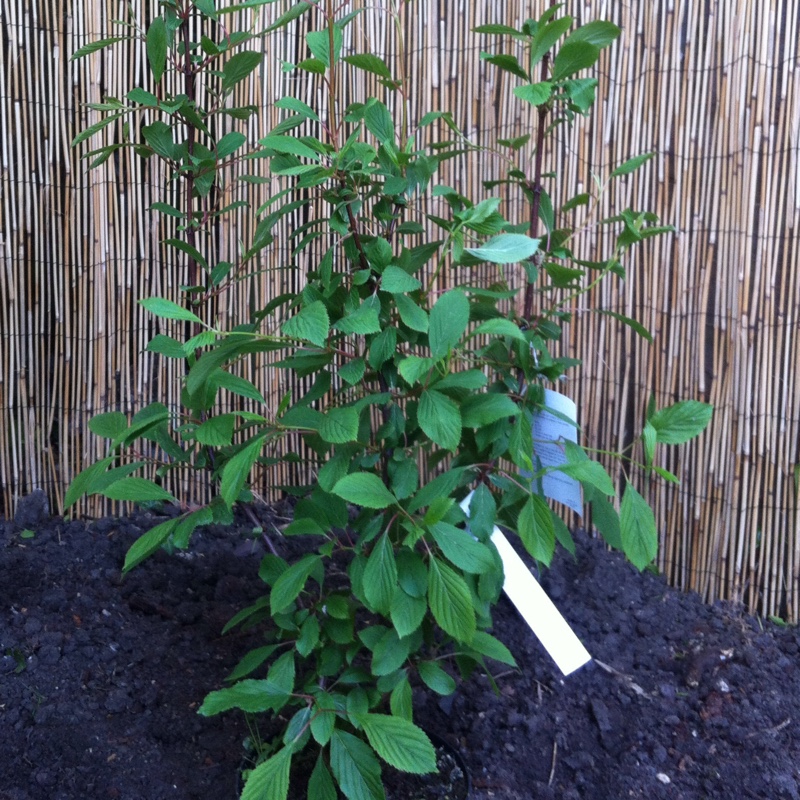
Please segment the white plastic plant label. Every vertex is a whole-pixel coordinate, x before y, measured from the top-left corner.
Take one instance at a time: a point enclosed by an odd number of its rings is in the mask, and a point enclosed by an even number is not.
[[[560,441],[568,441],[577,443],[577,411],[575,403],[567,397],[549,389],[544,389],[545,409],[533,415],[532,424],[533,432],[533,452],[541,467],[559,466],[566,463],[566,457]],[[538,479],[533,489],[539,491],[543,496],[561,503],[582,516],[583,507],[580,483],[573,478],[559,471],[552,471]],[[549,412],[556,411],[561,417]]]
[[[504,581],[503,590],[565,676],[570,674],[591,660],[591,656],[553,603],[541,587],[499,528],[495,526],[491,538],[502,560],[504,571]],[[471,492],[461,503],[461,508],[469,516],[469,506],[472,496]]]

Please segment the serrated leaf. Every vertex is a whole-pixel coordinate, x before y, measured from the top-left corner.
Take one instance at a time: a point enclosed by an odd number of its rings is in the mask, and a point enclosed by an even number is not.
[[[656,153],[654,151],[636,156],[626,161],[613,170],[610,175],[610,178],[614,178],[630,174],[640,168],[645,163],[655,157]]]
[[[514,323],[510,320],[505,318],[494,318],[480,324],[473,330],[470,336],[487,335],[503,336],[522,341],[526,341],[525,337],[519,326]]]
[[[367,600],[378,613],[388,615],[397,583],[397,568],[393,548],[388,533],[384,533],[378,540],[367,561],[363,576],[363,589]]]
[[[461,413],[457,404],[451,399],[442,393],[432,390],[428,390],[423,392],[420,398],[417,414],[418,423],[423,431],[434,443],[447,450],[455,450],[461,441],[462,427]]]
[[[225,414],[209,419],[196,428],[194,435],[196,440],[202,444],[214,447],[223,447],[231,445],[233,433],[236,421],[235,415],[231,414]]]
[[[708,426],[713,414],[713,406],[699,401],[688,400],[679,402],[655,412],[651,417],[649,422],[655,430],[658,442],[666,445],[682,444],[699,435]]]
[[[477,428],[487,426],[501,419],[517,417],[520,413],[520,408],[508,395],[496,393],[471,394],[461,405],[462,421],[463,427]]]
[[[418,382],[431,371],[435,365],[435,360],[412,355],[405,358],[401,361],[398,367],[398,372],[405,381],[412,385]]]
[[[472,537],[468,531],[458,528],[451,524],[440,521],[430,525],[430,531],[434,539],[447,559],[460,569],[473,574],[480,574],[492,570],[495,565],[493,556],[488,547]]]
[[[428,688],[440,695],[447,696],[453,693],[456,688],[456,682],[450,675],[441,668],[438,663],[431,661],[422,661],[418,664],[419,676]]]
[[[451,290],[441,296],[430,311],[428,336],[432,359],[440,359],[447,355],[451,349],[459,343],[469,323],[469,302],[464,292],[457,290]]]
[[[370,473],[353,473],[339,480],[333,488],[332,493],[353,504],[367,508],[384,509],[397,504],[397,499],[386,487],[377,475]]]
[[[408,636],[420,627],[427,611],[427,602],[421,597],[414,597],[405,592],[402,587],[396,586],[391,602],[389,615],[395,630],[400,638]]]
[[[432,557],[429,562],[428,579],[428,595],[431,611],[436,621],[443,630],[458,641],[469,643],[476,632],[475,614],[469,589],[464,579],[446,564],[438,559]]]
[[[475,635],[470,643],[470,647],[485,656],[505,664],[516,667],[516,662],[512,654],[504,644],[491,635],[483,631],[476,631]]]
[[[413,716],[412,691],[408,678],[405,675],[396,685],[392,691],[390,697],[390,710],[393,715],[407,720],[412,722]]]
[[[321,556],[310,554],[304,557],[281,573],[273,585],[270,594],[270,608],[273,615],[283,612],[294,602],[303,590],[312,572],[321,561]]]
[[[269,135],[259,140],[259,143],[266,148],[284,154],[288,154],[311,159],[315,161],[319,161],[320,157],[318,153],[310,147],[295,137],[279,135]]]
[[[120,412],[109,412],[96,415],[89,420],[88,426],[92,433],[103,438],[114,439],[127,429],[128,423],[127,417]]]
[[[561,46],[556,54],[553,64],[552,80],[557,81],[567,77],[592,66],[597,62],[600,54],[600,48],[588,42],[568,40]]]
[[[265,679],[245,679],[230,687],[212,692],[207,695],[197,713],[205,716],[212,716],[236,708],[249,713],[262,713],[283,705],[291,695],[291,688],[277,683],[273,680]]]
[[[232,89],[235,85],[243,80],[261,65],[263,54],[255,51],[244,51],[235,54],[227,61],[223,67],[222,74],[222,88],[224,92]]]
[[[234,131],[224,135],[217,143],[216,148],[216,155],[218,159],[222,159],[232,154],[244,144],[246,143],[247,138],[244,134]]]
[[[264,33],[269,33],[287,25],[294,20],[301,16],[311,7],[311,3],[307,2],[299,2],[279,17]]]
[[[285,322],[282,327],[282,332],[289,337],[308,341],[320,347],[325,347],[330,326],[330,322],[327,311],[323,302],[318,300],[305,307],[297,314]]]
[[[366,300],[354,312],[343,317],[335,323],[334,327],[342,332],[346,334],[366,335],[371,334],[378,333],[382,330],[377,308]]]
[[[161,487],[146,479],[137,477],[126,477],[111,484],[102,490],[102,494],[112,500],[139,502],[163,501],[178,502],[171,494]]]
[[[400,717],[377,714],[367,714],[359,719],[372,746],[381,758],[396,769],[415,774],[425,774],[437,771],[435,751],[426,734],[419,728],[407,720]]]
[[[70,61],[74,61],[95,52],[113,45],[113,44],[124,41],[128,41],[129,37],[125,36],[116,36],[100,40],[90,42],[82,46],[70,56]]]
[[[185,308],[165,298],[153,297],[143,299],[139,301],[140,305],[148,311],[156,316],[167,319],[188,321],[202,324],[202,320],[197,315]]]
[[[154,83],[158,84],[165,70],[168,46],[166,26],[163,17],[159,16],[152,20],[146,34],[146,50],[148,61],[153,77]]]
[[[330,762],[333,773],[340,787],[349,800],[386,800],[381,778],[381,768],[372,748],[359,738],[337,728],[333,733],[330,744]]]
[[[331,60],[330,43],[330,34],[327,29],[309,32],[306,36],[306,42],[314,57],[320,61],[328,69],[339,60],[342,48],[343,36],[341,27],[338,24],[333,27],[333,38],[334,50],[333,57]]]
[[[388,265],[385,269],[381,276],[380,288],[386,292],[396,294],[412,292],[422,287],[422,285],[420,281],[401,268],[393,265]]]
[[[347,56],[343,60],[352,66],[376,75],[390,81],[393,79],[391,72],[385,62],[377,56],[373,54],[355,54],[357,55]]]
[[[240,800],[285,800],[288,796],[291,760],[293,750],[289,747],[285,747],[264,762],[256,766],[249,774],[241,796]]]
[[[308,790],[308,798],[315,800],[337,800],[338,795],[331,775],[325,763],[322,752],[320,751],[309,779]]]
[[[339,444],[356,441],[358,437],[359,416],[356,410],[350,406],[345,408],[333,408],[326,411],[319,427],[319,434],[323,440],[330,443]]]
[[[596,494],[591,496],[592,523],[609,546],[618,550],[622,550],[622,542],[620,530],[620,522],[618,512],[610,502],[600,495]]]
[[[384,146],[395,144],[395,136],[394,121],[391,114],[386,106],[381,101],[373,100],[369,102],[364,110],[364,123],[367,128],[376,138]]]
[[[324,746],[329,742],[334,729],[336,714],[336,704],[334,698],[326,692],[320,691],[314,697],[315,704],[314,709],[314,714],[310,722],[311,731],[314,738],[319,744]]]
[[[654,514],[648,503],[631,484],[626,484],[619,512],[620,534],[623,551],[629,560],[641,571],[653,561],[658,552],[658,538]]]
[[[519,262],[531,257],[538,250],[539,241],[523,234],[504,233],[494,237],[478,248],[465,248],[466,252],[483,261],[499,264],[509,264]]]
[[[428,314],[410,298],[402,294],[395,295],[395,302],[401,319],[404,324],[413,330],[425,333],[429,331],[429,321]]]
[[[540,495],[532,495],[523,506],[518,518],[518,533],[526,549],[534,559],[548,565],[552,559],[555,547],[555,533],[551,513],[546,501]]]
[[[220,483],[220,494],[229,509],[238,499],[252,468],[260,453],[264,443],[264,434],[254,439],[228,461],[223,468]]]
[[[123,574],[128,572],[158,550],[175,530],[180,520],[170,519],[154,527],[138,538],[129,549],[126,555],[122,570]]]
[[[548,102],[552,93],[552,83],[545,81],[534,84],[528,84],[523,86],[515,87],[513,91],[514,95],[520,99],[534,106],[542,105]]]

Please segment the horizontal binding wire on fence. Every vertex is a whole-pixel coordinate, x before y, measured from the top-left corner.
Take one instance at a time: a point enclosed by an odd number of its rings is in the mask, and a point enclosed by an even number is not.
[[[577,403],[589,445],[609,450],[623,445],[651,393],[659,400],[703,398],[717,407],[710,431],[667,465],[681,477],[681,487],[655,486],[653,499],[662,540],[659,565],[674,584],[712,598],[735,598],[764,613],[800,620],[800,514],[797,483],[800,401],[795,375],[800,367],[798,246],[800,215],[798,0],[612,6],[609,13],[624,35],[600,65],[600,102],[592,126],[563,130],[556,145],[566,186],[586,185],[632,154],[653,150],[658,158],[606,195],[606,206],[650,207],[678,229],[675,238],[648,243],[627,265],[628,281],[602,287],[588,302],[638,318],[656,336],[651,346],[612,320],[576,307],[568,338],[575,349],[591,354],[580,377],[563,388]],[[156,393],[177,408],[180,367],[144,351],[156,327],[135,301],[149,294],[175,298],[186,277],[159,242],[168,233],[147,211],[161,182],[142,162],[124,153],[91,174],[68,143],[93,117],[84,104],[123,94],[146,72],[141,49],[126,42],[75,65],[68,56],[89,40],[111,35],[119,5],[90,0],[42,4],[8,0],[3,16],[9,46],[0,53],[0,128],[3,132],[0,219],[0,514],[12,515],[16,498],[41,486],[57,510],[70,480],[104,445],[85,431],[90,415],[115,408],[131,415]],[[508,0],[501,11],[493,4],[419,1],[407,5],[403,29],[415,75],[410,95],[414,115],[445,106],[471,138],[481,141],[495,122],[497,104],[513,104],[512,86],[478,59],[484,42],[469,30],[478,25],[539,14],[547,4]],[[280,70],[279,60],[296,61],[306,25],[301,19],[271,39],[265,69],[241,102],[261,107],[248,135],[253,142],[280,120],[273,99],[288,92],[314,101],[315,88]],[[397,32],[373,9],[348,26],[346,46],[352,52],[395,53]],[[443,165],[439,180],[475,197],[497,164],[466,156]],[[296,288],[294,273],[278,268],[288,259],[284,236],[257,284],[261,299]],[[252,232],[252,219],[243,213],[218,229],[213,247],[228,252]],[[273,404],[289,387],[254,360],[242,367]],[[186,473],[172,489],[189,501],[206,499],[209,487]],[[286,467],[263,474],[260,490],[270,500],[276,486],[299,478]],[[217,309],[223,319],[241,316],[249,298],[234,293]],[[240,195],[256,208],[273,187],[247,186]],[[112,508],[95,499],[82,505],[83,514],[104,514]],[[149,18],[157,4],[135,0],[134,14]],[[521,113],[503,136],[518,135],[530,122]],[[583,243],[588,257],[602,242],[595,233]],[[275,4],[257,11],[266,23],[280,12]],[[566,9],[580,20],[587,5],[571,1]],[[354,100],[376,86],[364,84],[349,87]]]

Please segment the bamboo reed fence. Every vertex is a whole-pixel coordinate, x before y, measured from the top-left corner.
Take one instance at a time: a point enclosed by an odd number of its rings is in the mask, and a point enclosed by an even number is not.
[[[654,209],[677,235],[649,241],[627,264],[628,280],[606,284],[582,301],[568,330],[567,348],[586,359],[582,372],[562,389],[577,402],[589,446],[613,450],[628,444],[652,392],[659,402],[692,398],[714,403],[715,419],[704,437],[668,457],[667,466],[683,480],[681,486],[654,485],[651,495],[662,540],[659,565],[674,585],[698,591],[706,600],[729,597],[765,614],[800,620],[800,511],[798,497],[800,398],[795,378],[800,362],[800,285],[797,236],[800,208],[799,0],[690,0],[637,4],[569,1],[566,9],[579,20],[607,18],[623,27],[623,37],[600,62],[600,98],[592,122],[561,131],[552,148],[561,177],[549,189],[555,198],[584,186],[633,154],[654,150],[658,155],[639,172],[606,192],[600,213],[629,206]],[[112,408],[131,414],[156,397],[177,408],[180,368],[143,350],[157,328],[135,301],[151,294],[177,299],[184,269],[159,244],[165,233],[149,206],[161,199],[161,181],[148,165],[124,154],[91,173],[69,144],[77,132],[98,119],[84,104],[124,93],[147,80],[142,48],[125,43],[70,65],[68,56],[84,43],[116,33],[111,20],[125,18],[127,3],[95,0],[0,0],[0,110],[0,253],[0,515],[12,515],[18,497],[40,487],[56,510],[73,475],[102,453],[102,443],[86,433],[89,416]],[[512,96],[512,85],[478,59],[486,43],[470,29],[491,22],[519,22],[544,10],[546,0],[416,0],[403,8],[413,114],[448,108],[472,141],[523,133],[532,121]],[[290,93],[312,102],[318,89],[280,70],[280,62],[303,58],[304,20],[267,40],[265,66],[239,99],[261,109],[246,131],[252,144],[280,120],[273,100]],[[251,292],[228,293],[218,309],[223,323],[240,315],[250,303],[296,287],[303,271],[282,269],[290,260],[284,239],[265,259]],[[345,47],[351,52],[397,53],[397,34],[384,12],[371,9],[348,27]],[[445,165],[439,179],[476,198],[498,164],[466,155]],[[216,229],[210,245],[223,255],[252,233],[252,220],[245,212]],[[598,305],[637,318],[654,334],[651,346],[609,317],[587,313]],[[273,401],[290,387],[255,360],[244,368]],[[204,499],[209,487],[187,475],[176,488],[187,498]],[[287,469],[264,476],[263,492],[303,476]],[[274,187],[248,186],[241,196],[257,207]],[[133,0],[133,14],[140,20],[153,13],[148,0]],[[583,245],[588,256],[604,244],[599,234],[589,233]],[[254,11],[267,22],[286,8],[278,3]],[[379,88],[363,83],[348,88],[353,100]],[[80,512],[99,515],[109,509],[87,501]],[[306,221],[297,214],[287,221],[287,232]],[[106,140],[94,139],[94,148],[120,134],[112,125]]]

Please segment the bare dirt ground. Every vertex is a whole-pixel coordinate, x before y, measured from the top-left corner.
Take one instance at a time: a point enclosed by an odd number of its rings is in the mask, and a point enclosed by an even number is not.
[[[457,745],[472,773],[474,800],[492,798],[557,800],[800,798],[800,635],[797,629],[761,622],[726,604],[704,606],[697,597],[671,591],[658,576],[639,573],[586,535],[579,535],[577,559],[562,553],[541,581],[596,660],[564,679],[507,602],[497,607],[495,631],[517,657],[519,670],[496,669],[498,695],[483,676],[461,686],[450,699],[421,694],[415,720]],[[233,614],[263,592],[256,575],[262,546],[243,536],[253,525],[197,533],[189,555],[160,553],[122,580],[120,573],[125,551],[157,519],[150,513],[127,518],[77,522],[49,519],[36,525],[33,538],[23,538],[20,524],[0,524],[0,800],[177,800],[234,798],[243,740],[249,733],[243,717],[234,713],[206,719],[195,712],[207,692],[216,688],[245,652],[259,643],[258,633],[221,636],[221,629]]]

